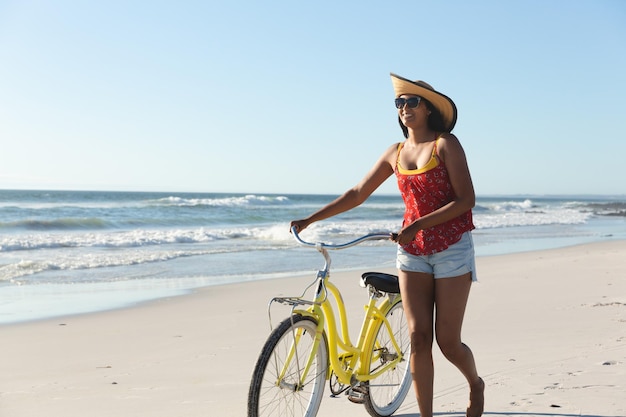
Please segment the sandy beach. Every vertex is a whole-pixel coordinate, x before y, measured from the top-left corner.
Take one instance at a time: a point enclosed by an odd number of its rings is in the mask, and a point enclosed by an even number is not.
[[[0,358],[0,413],[1,417],[78,416],[179,416],[245,416],[249,382],[256,359],[269,331],[267,302],[274,295],[299,295],[315,273],[307,276],[204,288],[193,294],[169,298],[119,310],[1,326],[2,354]],[[626,241],[611,241],[553,250],[477,258],[479,281],[472,289],[464,329],[464,341],[472,347],[481,374],[487,384],[485,416],[578,416],[609,417],[626,416]],[[435,346],[435,411],[438,416],[463,416],[469,394],[461,375],[444,360]],[[358,286],[359,271],[336,273],[332,278],[342,290],[353,321],[352,331],[356,333],[367,293]],[[368,416],[363,406],[350,403],[345,397],[331,398],[327,389],[318,416]],[[411,391],[396,416],[419,416],[415,398]],[[286,314],[278,308],[273,313],[275,324]]]

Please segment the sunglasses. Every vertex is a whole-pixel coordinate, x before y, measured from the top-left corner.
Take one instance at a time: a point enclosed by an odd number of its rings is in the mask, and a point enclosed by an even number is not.
[[[404,98],[396,98],[395,101],[395,107],[398,109],[404,108],[405,104],[410,108],[416,108],[419,104],[421,100],[421,97],[411,97],[406,99]]]

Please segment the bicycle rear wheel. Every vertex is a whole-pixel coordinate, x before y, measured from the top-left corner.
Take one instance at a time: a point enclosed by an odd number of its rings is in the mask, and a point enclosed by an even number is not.
[[[410,367],[410,338],[408,327],[401,300],[399,300],[386,312],[386,317],[390,325],[391,331],[401,351],[397,352],[392,343],[389,331],[381,321],[375,340],[371,347],[370,372],[372,373],[401,354],[403,358],[395,368],[390,369],[375,379],[369,381],[367,393],[364,399],[365,408],[372,417],[384,417],[392,415],[402,404],[411,386],[412,381]]]
[[[305,367],[311,356],[318,324],[314,318],[294,315],[282,322],[270,335],[261,352],[254,370],[248,395],[248,417],[315,417],[321,401],[328,368],[328,355],[326,338],[324,333],[317,349],[313,354],[311,365],[305,380],[301,383]]]

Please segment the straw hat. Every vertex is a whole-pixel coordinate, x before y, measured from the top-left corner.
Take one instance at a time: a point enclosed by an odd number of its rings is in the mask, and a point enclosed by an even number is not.
[[[457,110],[453,101],[445,95],[437,91],[430,85],[423,81],[412,81],[392,73],[390,73],[396,98],[404,94],[417,95],[427,100],[438,110],[441,115],[445,129],[449,133],[453,128],[457,119]]]

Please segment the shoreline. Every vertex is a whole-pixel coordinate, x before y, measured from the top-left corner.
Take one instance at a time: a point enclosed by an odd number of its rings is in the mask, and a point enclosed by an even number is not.
[[[104,282],[66,283],[48,283],[22,286],[18,285],[1,287],[4,302],[0,306],[0,328],[3,326],[87,314],[130,308],[161,299],[188,295],[204,288],[209,289],[224,285],[242,284],[254,282],[264,282],[290,277],[313,276],[323,261],[320,256],[317,262],[311,263],[311,269],[307,271],[278,272],[255,276],[244,275],[238,279],[230,282],[219,276],[164,278],[146,278]],[[597,237],[570,239],[555,246],[553,240],[529,239],[497,244],[501,249],[495,250],[489,246],[476,245],[476,259],[563,249],[606,242],[618,242],[626,240],[619,237],[597,239]],[[346,266],[348,267],[332,269],[334,273],[348,273],[369,268],[360,266]],[[395,261],[388,261],[384,267],[372,267],[368,269],[384,269],[395,274]],[[475,241],[481,237],[474,237]]]
[[[120,309],[2,325],[3,353],[0,365],[4,376],[0,382],[0,410],[5,417],[44,415],[82,416],[139,415],[162,416],[245,415],[248,385],[256,359],[269,333],[267,302],[275,295],[299,295],[313,277],[304,276],[219,285],[195,290],[190,294],[159,299]],[[606,241],[563,248],[477,258],[479,280],[470,293],[463,336],[474,352],[480,372],[487,385],[485,413],[491,416],[531,415],[616,417],[626,415],[626,300],[626,241]],[[435,412],[449,417],[465,410],[468,392],[462,377],[441,355],[435,345]],[[350,319],[351,334],[358,329],[367,295],[357,284],[358,272],[336,272],[332,278],[342,291]],[[342,415],[367,416],[365,408],[351,403],[344,397],[330,398],[326,389],[318,417]],[[418,416],[416,401],[411,391],[396,416]],[[277,310],[273,314],[275,326],[288,312]]]

